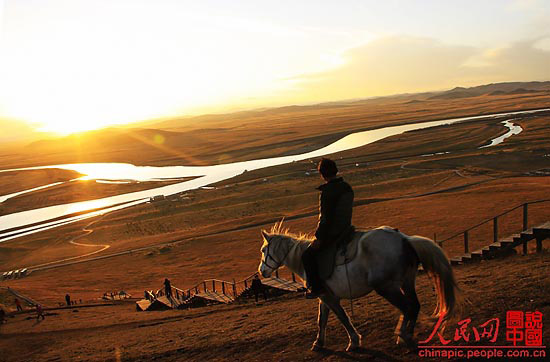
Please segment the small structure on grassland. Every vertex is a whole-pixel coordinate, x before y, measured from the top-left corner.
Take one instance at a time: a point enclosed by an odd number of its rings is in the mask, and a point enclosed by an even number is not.
[[[165,195],[158,195],[154,196],[150,198],[150,202],[155,202],[162,201],[166,199]]]
[[[230,304],[248,298],[253,298],[252,281],[257,274],[257,272],[239,282],[231,282],[213,279],[206,280],[186,290],[182,290],[171,285],[171,292],[169,296],[166,295],[165,288],[159,289],[156,293],[152,291],[144,291],[144,298],[136,303],[136,311],[143,311],[193,308],[216,304]],[[280,278],[278,272],[274,277],[261,279],[261,282],[267,293],[271,297],[287,293],[300,292],[304,290],[302,284],[298,283],[294,274],[291,274],[291,280]]]
[[[31,273],[30,272],[27,268],[25,268],[21,269],[8,271],[2,273],[1,280],[22,278],[26,276]]]
[[[174,308],[171,301],[165,296],[160,297],[156,298],[152,301],[145,299],[139,300],[141,301],[136,302],[136,309],[139,311],[154,311],[169,310]]]

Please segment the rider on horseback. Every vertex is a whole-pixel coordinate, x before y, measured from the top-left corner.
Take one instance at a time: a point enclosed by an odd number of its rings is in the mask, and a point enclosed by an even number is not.
[[[319,268],[330,264],[332,268],[337,245],[341,239],[347,238],[353,230],[351,223],[354,193],[350,185],[344,181],[342,177],[337,177],[338,169],[335,162],[327,158],[323,158],[318,165],[318,170],[326,183],[317,188],[321,192],[319,200],[319,219],[317,229],[315,233],[316,238],[304,253],[302,259],[306,273],[308,286],[311,290],[306,295],[307,298],[316,298],[324,292],[322,278],[319,273]]]

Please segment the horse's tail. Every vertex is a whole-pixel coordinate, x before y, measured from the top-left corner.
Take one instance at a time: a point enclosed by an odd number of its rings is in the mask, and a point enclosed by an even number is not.
[[[433,315],[446,321],[452,317],[456,313],[458,305],[458,298],[460,291],[457,285],[449,260],[441,248],[431,239],[419,236],[408,237],[409,243],[414,249],[425,271],[433,278],[438,298],[436,307],[433,313]]]

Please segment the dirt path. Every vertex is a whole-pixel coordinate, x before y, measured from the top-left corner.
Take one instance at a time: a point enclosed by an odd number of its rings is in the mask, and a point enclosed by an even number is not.
[[[100,221],[106,215],[102,215],[97,219],[85,225],[82,229],[85,233],[81,235],[75,237],[70,240],[69,239],[69,243],[74,245],[88,247],[100,247],[100,249],[87,253],[77,256],[61,259],[41,264],[30,266],[26,268],[30,270],[35,271],[45,269],[49,266],[56,264],[60,264],[56,266],[60,266],[63,265],[67,262],[79,259],[100,253],[110,248],[110,245],[106,244],[93,244],[79,243],[75,241],[91,234],[94,230],[89,228],[94,224]]]

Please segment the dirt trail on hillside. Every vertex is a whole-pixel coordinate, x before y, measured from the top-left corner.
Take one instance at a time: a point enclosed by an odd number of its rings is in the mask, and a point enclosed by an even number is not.
[[[45,321],[38,323],[22,315],[10,319],[1,327],[0,350],[10,352],[1,354],[5,362],[58,360],[113,361],[118,358],[122,361],[272,361],[419,361],[440,359],[426,359],[396,346],[393,331],[398,319],[398,311],[381,297],[371,294],[355,301],[353,322],[363,336],[363,348],[358,352],[346,353],[347,335],[333,314],[329,318],[327,333],[327,349],[319,353],[309,351],[316,334],[317,302],[290,295],[256,305],[248,300],[240,304],[205,307],[192,310],[138,313],[131,302],[114,306],[81,309],[77,312],[67,309],[47,313]],[[540,311],[546,317],[550,312],[550,252],[525,256],[520,255],[463,266],[454,269],[463,294],[471,303],[464,303],[461,319],[471,318],[471,327],[478,326],[492,318],[500,318],[500,330],[495,345],[511,345],[505,338],[505,323],[507,310]],[[433,325],[429,316],[434,307],[435,299],[431,278],[421,274],[417,280],[417,289],[422,308],[416,335],[418,339],[423,340],[431,333]],[[452,322],[444,336],[452,339],[458,320]],[[550,328],[543,327],[543,342],[550,340]],[[452,345],[481,344],[461,341]],[[349,302],[343,302],[345,309],[349,311]]]
[[[72,257],[65,258],[41,264],[26,267],[30,270],[33,271],[43,270],[49,266],[55,265],[57,267],[62,266],[68,262],[94,255],[104,251],[110,248],[110,244],[93,244],[79,243],[75,241],[91,234],[94,230],[89,228],[94,224],[102,220],[105,215],[100,216],[100,217],[84,226],[81,230],[85,233],[75,237],[69,240],[69,243],[77,246],[90,247],[99,247],[100,249],[91,252],[76,256]]]

